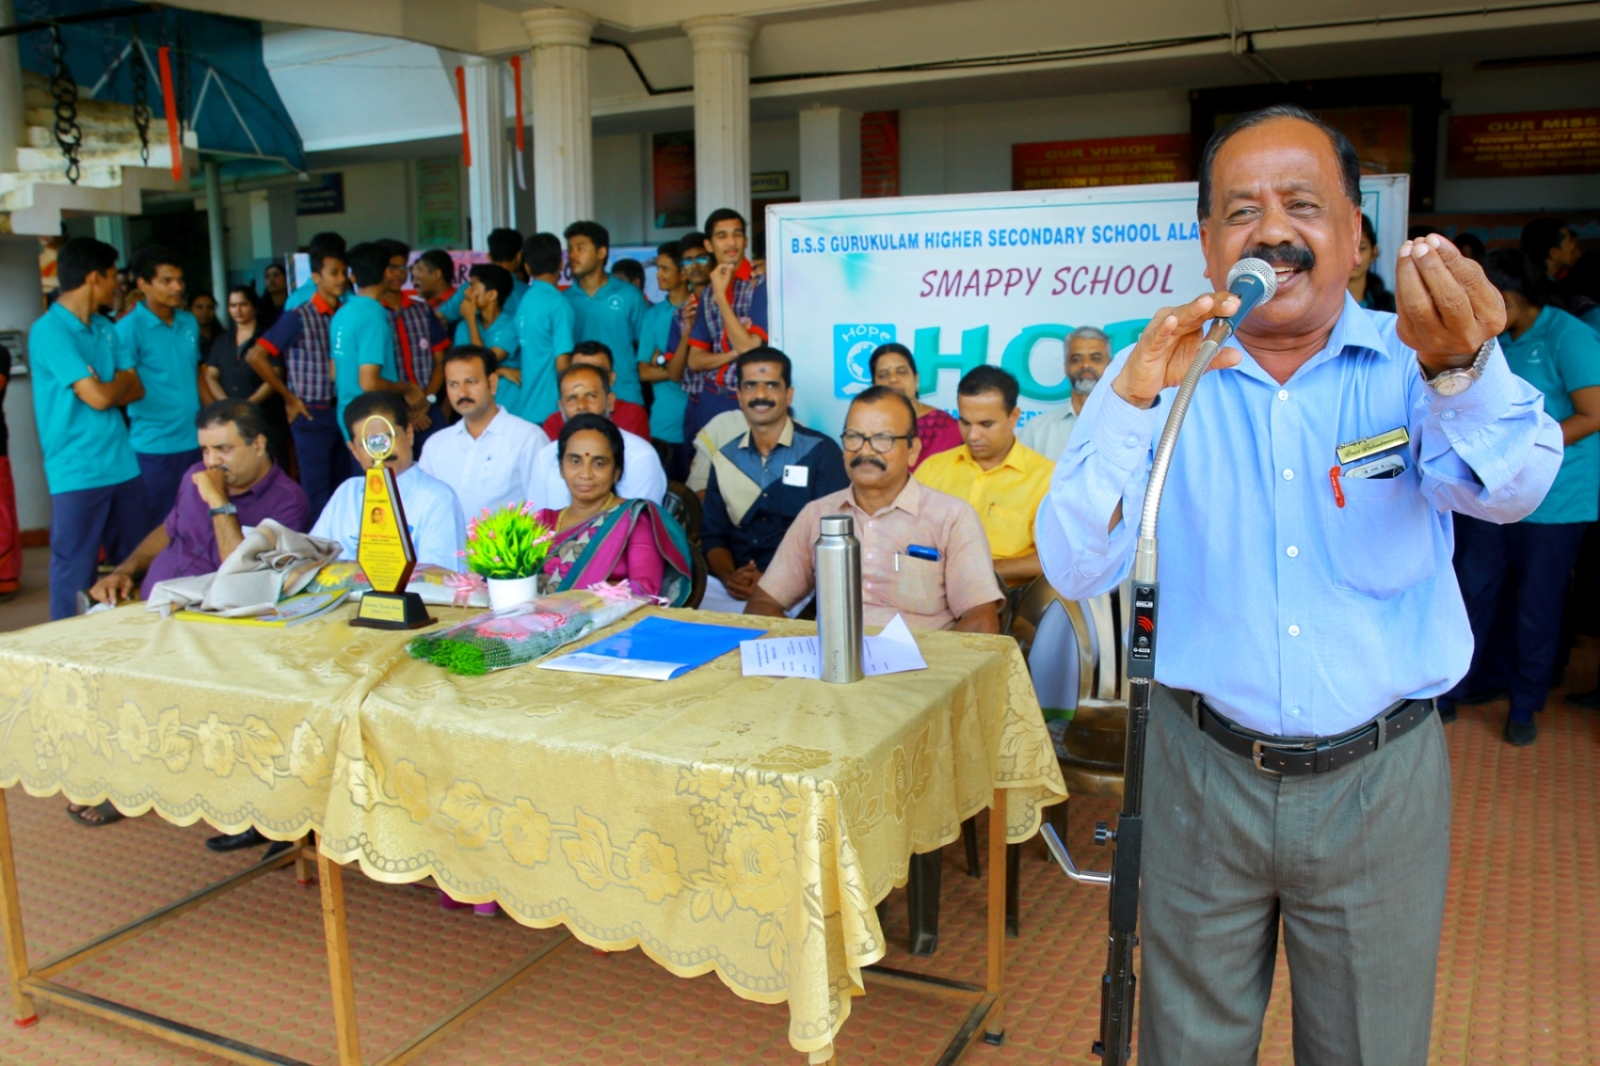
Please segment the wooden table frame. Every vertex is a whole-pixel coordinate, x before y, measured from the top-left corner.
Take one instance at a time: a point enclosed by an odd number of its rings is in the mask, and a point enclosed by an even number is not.
[[[280,853],[32,967],[27,957],[6,792],[0,788],[0,916],[15,1024],[24,1028],[37,1023],[35,998],[248,1066],[307,1066],[305,1062],[57,983],[52,977],[274,871],[295,864],[298,884],[309,886],[311,864],[316,864],[328,958],[339,1066],[362,1066],[341,866],[324,857],[307,838]],[[983,985],[876,966],[863,971],[872,981],[972,1004],[968,1015],[934,1066],[954,1066],[980,1036],[993,1046],[1003,1042],[1006,887],[1006,789],[995,789],[990,808],[988,850],[990,875],[987,894],[987,974]],[[576,941],[568,930],[561,933],[478,988],[464,1002],[372,1066],[401,1066],[425,1051],[536,970],[556,958]]]

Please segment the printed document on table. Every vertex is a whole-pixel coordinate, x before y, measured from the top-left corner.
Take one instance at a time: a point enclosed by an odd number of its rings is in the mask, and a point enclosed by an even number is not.
[[[820,678],[820,644],[817,636],[747,640],[740,643],[742,672],[744,676],[762,676]],[[911,633],[901,617],[897,615],[879,635],[864,637],[862,663],[864,677],[927,669],[927,665]]]

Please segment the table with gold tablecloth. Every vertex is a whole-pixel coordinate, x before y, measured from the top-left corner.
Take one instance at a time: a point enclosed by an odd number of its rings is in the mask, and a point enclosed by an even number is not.
[[[341,734],[321,846],[325,853],[380,880],[400,882],[431,876],[458,899],[497,902],[518,921],[538,927],[562,923],[590,945],[617,950],[638,946],[677,975],[714,972],[745,999],[789,1003],[791,1043],[802,1052],[826,1052],[862,985],[861,968],[882,958],[886,948],[873,904],[906,879],[909,856],[957,839],[962,821],[990,805],[997,788],[1008,789],[1007,839],[1017,843],[1038,831],[1042,806],[1064,797],[1064,785],[1020,651],[1010,638],[941,632],[917,634],[930,669],[842,685],[741,675],[737,652],[664,683],[523,669],[459,678],[423,662],[398,662],[355,710]],[[813,623],[697,613],[696,620],[764,628],[778,636],[815,631]]]

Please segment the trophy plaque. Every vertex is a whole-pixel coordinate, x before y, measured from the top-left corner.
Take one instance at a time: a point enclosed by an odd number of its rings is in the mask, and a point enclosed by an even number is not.
[[[394,472],[386,463],[393,453],[397,429],[381,415],[372,415],[361,425],[360,442],[375,464],[366,473],[357,555],[358,561],[371,587],[361,598],[352,626],[388,629],[415,629],[434,623],[419,595],[405,590],[417,561]]]

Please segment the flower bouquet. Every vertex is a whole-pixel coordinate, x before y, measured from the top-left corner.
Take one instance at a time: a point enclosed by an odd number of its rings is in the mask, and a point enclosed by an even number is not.
[[[476,676],[530,662],[618,620],[650,601],[647,597],[634,594],[624,581],[615,586],[600,584],[589,590],[572,590],[555,593],[486,614],[413,640],[406,647],[411,656],[440,666],[457,675]]]
[[[537,510],[530,501],[520,505],[506,504],[492,511],[487,507],[469,523],[465,550],[461,552],[471,572],[484,578],[488,585],[490,607],[497,610],[533,600],[537,594],[537,583],[554,533],[533,517]]]

